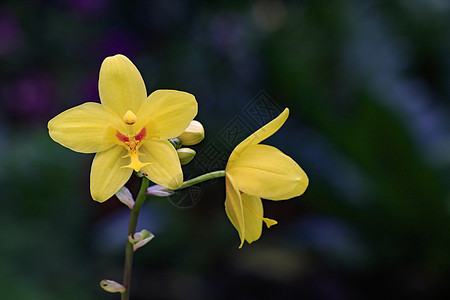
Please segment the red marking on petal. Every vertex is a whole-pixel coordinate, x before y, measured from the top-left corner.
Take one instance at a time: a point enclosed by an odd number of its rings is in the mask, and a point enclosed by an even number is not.
[[[144,127],[135,137],[136,142],[137,141],[140,141],[145,138],[146,134],[146,128]]]
[[[122,142],[127,143],[125,142],[129,142],[129,138],[118,131],[116,133],[116,137]]]

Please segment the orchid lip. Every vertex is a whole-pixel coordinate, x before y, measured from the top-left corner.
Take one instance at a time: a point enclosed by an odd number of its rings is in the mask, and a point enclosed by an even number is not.
[[[144,163],[139,160],[139,156],[143,156],[144,154],[138,152],[139,147],[140,147],[148,134],[145,127],[140,130],[138,134],[132,137],[127,136],[118,131],[116,132],[116,136],[118,139],[128,151],[128,154],[122,158],[130,157],[131,161],[129,165],[124,166],[121,168],[129,168],[133,169],[138,172],[145,166],[146,166],[152,163]]]
[[[273,225],[276,225],[278,222],[272,219],[266,218],[262,216],[261,216],[247,203],[243,200],[242,199],[242,204],[256,217],[259,219],[260,219],[265,222],[268,228],[269,228]],[[241,190],[240,193],[242,193]]]

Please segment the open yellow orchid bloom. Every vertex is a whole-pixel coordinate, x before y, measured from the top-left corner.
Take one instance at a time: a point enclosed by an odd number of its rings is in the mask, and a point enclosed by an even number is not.
[[[162,186],[175,189],[183,183],[183,177],[179,159],[176,150],[167,140],[178,136],[184,132],[197,113],[197,103],[194,96],[188,93],[174,90],[157,90],[148,96],[144,82],[137,68],[128,58],[122,55],[115,55],[104,60],[100,69],[99,80],[99,91],[101,103],[88,102],[65,111],[50,120],[48,124],[49,134],[53,140],[74,151],[84,153],[96,153],[92,164],[90,180],[91,194],[94,200],[104,202],[117,192],[129,179],[133,171],[140,171],[152,181]]]
[[[262,222],[266,222],[267,228],[278,223],[274,220],[263,217],[263,209],[261,198],[272,200],[284,200],[301,195],[306,189],[308,185],[308,177],[296,162],[276,148],[271,146],[258,144],[278,130],[285,123],[290,111],[286,108],[279,116],[258,130],[243,141],[235,148],[230,156],[225,170],[226,178],[226,194],[225,209],[229,219],[238,232],[241,240],[240,249],[245,241],[251,243],[260,238],[262,231]]]

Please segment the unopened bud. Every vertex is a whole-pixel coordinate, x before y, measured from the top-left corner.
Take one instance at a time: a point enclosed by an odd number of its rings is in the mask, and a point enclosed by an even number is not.
[[[129,236],[129,240],[132,244],[136,243],[141,240],[143,236],[141,232],[138,232],[134,233],[135,234]]]
[[[204,129],[201,123],[195,120],[194,120],[190,122],[190,124],[185,130],[178,138],[184,146],[185,145],[194,145],[199,143],[204,139],[205,135]]]
[[[177,138],[173,138],[168,140],[172,145],[175,149],[179,149],[182,145],[180,140]]]
[[[122,285],[114,281],[110,280],[103,280],[100,282],[100,286],[106,291],[111,293],[115,293],[119,292],[122,293],[126,291],[125,287]]]
[[[131,244],[133,244],[133,251],[135,251],[139,248],[145,245],[151,240],[154,238],[154,235],[150,232],[144,229],[144,230],[141,231],[129,236],[128,239]]]
[[[115,194],[117,198],[131,209],[133,209],[134,205],[135,202],[131,193],[124,185],[119,191]]]
[[[182,165],[185,165],[192,161],[196,153],[196,151],[192,149],[188,148],[181,148],[177,150],[177,152],[178,156]]]
[[[149,187],[148,186],[146,193],[147,195],[152,196],[165,197],[170,196],[174,194],[174,191],[168,188],[158,185],[153,185]]]

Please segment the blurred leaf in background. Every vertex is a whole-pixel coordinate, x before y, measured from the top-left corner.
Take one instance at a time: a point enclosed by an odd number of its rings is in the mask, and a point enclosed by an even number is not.
[[[4,1],[0,4],[0,159],[0,287],[4,299],[112,299],[97,286],[101,278],[120,280],[128,211],[116,198],[98,205],[89,196],[89,173],[91,157],[70,152],[49,139],[46,126],[49,119],[63,110],[88,101],[98,101],[97,81],[100,64],[106,56],[123,53],[140,69],[149,91],[164,88],[183,90],[195,95],[199,104],[198,120],[205,126],[205,139],[196,149],[196,159],[184,168],[186,178],[223,168],[233,143],[224,143],[224,132],[233,127],[244,135],[262,124],[248,113],[252,110],[268,113],[258,102],[262,94],[276,109],[291,108],[291,117],[277,134],[266,141],[298,161],[310,179],[310,186],[301,198],[275,204],[264,201],[265,213],[280,222],[265,232],[262,239],[238,251],[238,236],[224,213],[224,182],[218,179],[199,185],[199,189],[180,191],[170,198],[148,199],[138,229],[148,228],[156,237],[136,255],[132,299],[224,299],[283,298],[324,299],[435,298],[449,293],[450,265],[450,175],[450,58],[450,4],[446,0],[342,1],[183,1],[179,0],[133,1],[83,0]],[[127,185],[133,193],[137,192],[136,180]]]

